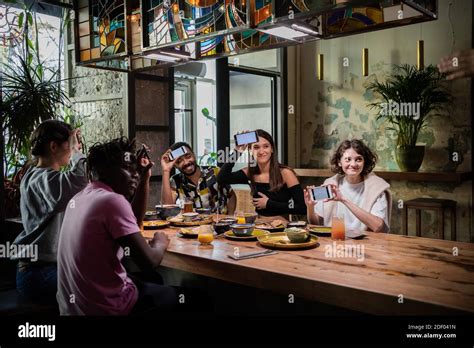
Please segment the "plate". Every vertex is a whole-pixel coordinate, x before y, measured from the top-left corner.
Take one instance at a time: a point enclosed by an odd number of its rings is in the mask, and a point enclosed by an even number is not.
[[[307,229],[311,232],[310,233],[314,234],[318,236],[326,237],[330,237],[331,235],[331,227],[319,226],[311,226]]]
[[[264,224],[257,224],[255,227],[261,230],[263,230],[271,232],[271,233],[276,232],[283,232],[286,227],[283,225],[277,226],[279,227],[274,227],[269,224],[268,225]]]
[[[166,227],[170,225],[170,223],[166,221],[160,220],[151,220],[149,221],[143,221],[143,228],[148,230],[151,229],[157,229]]]
[[[175,217],[171,217],[167,218],[167,221],[171,223],[172,225],[177,226],[184,226],[182,227],[191,226],[198,226],[202,225],[211,224],[213,221],[213,216],[211,215],[200,215],[201,220],[191,221],[187,222],[181,221],[173,221],[174,218],[177,218]]]
[[[291,250],[304,249],[318,246],[318,237],[310,234],[310,240],[306,242],[302,243],[294,243],[290,242],[288,238],[284,232],[274,233],[261,236],[257,237],[258,241],[262,246],[272,248]]]
[[[196,239],[198,236],[198,234],[184,234],[180,232],[179,233],[178,231],[177,236],[183,238],[187,238]]]
[[[248,241],[257,240],[258,237],[263,236],[269,234],[269,232],[264,230],[258,229],[254,229],[251,236],[239,237],[237,236],[231,231],[224,232],[224,237],[231,240],[244,241]]]

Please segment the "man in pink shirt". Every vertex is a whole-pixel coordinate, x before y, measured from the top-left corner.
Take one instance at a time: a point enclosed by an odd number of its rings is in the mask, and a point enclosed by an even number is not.
[[[143,156],[135,157],[134,143],[123,137],[104,144],[94,145],[89,151],[88,162],[92,181],[87,187],[72,198],[67,207],[60,234],[58,252],[58,290],[57,297],[61,315],[127,315],[140,304],[139,298],[152,297],[154,307],[161,309],[171,308],[179,302],[176,288],[140,282],[136,284],[130,279],[121,263],[125,250],[129,250],[131,256],[140,268],[147,269],[158,267],[170,240],[164,233],[156,233],[149,245],[140,233],[139,225],[144,217],[149,189],[150,169],[153,164]]]

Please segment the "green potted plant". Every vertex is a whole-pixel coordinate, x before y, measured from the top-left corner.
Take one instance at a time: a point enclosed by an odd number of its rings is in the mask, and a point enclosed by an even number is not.
[[[435,66],[431,65],[422,70],[418,70],[416,66],[405,64],[395,66],[394,71],[385,82],[374,81],[366,88],[372,91],[378,100],[367,105],[371,109],[379,111],[377,118],[386,120],[391,126],[388,130],[394,130],[397,136],[396,158],[401,171],[417,172],[424,158],[425,146],[416,144],[420,132],[427,124],[429,117],[446,109],[452,100],[450,94],[442,82],[445,76],[439,72]]]

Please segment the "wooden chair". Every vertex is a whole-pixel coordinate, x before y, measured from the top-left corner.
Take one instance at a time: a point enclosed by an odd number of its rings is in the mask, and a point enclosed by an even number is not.
[[[404,202],[403,215],[403,234],[407,236],[408,230],[408,209],[415,209],[416,213],[416,236],[421,236],[421,210],[435,210],[437,214],[437,225],[438,223],[437,232],[439,238],[444,239],[444,232],[445,212],[450,210],[451,226],[451,240],[456,240],[456,208],[457,202],[452,200],[428,198],[416,198],[418,199],[409,200]]]

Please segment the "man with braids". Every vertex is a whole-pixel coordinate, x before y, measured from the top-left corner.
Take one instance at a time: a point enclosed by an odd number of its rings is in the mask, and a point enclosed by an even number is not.
[[[158,266],[170,241],[165,233],[156,233],[148,244],[141,234],[139,226],[145,214],[152,163],[142,155],[136,158],[134,142],[123,137],[103,144],[96,144],[90,148],[88,159],[91,182],[85,189],[73,197],[67,207],[60,235],[58,255],[58,292],[57,297],[61,315],[127,315],[143,307],[144,299],[152,301],[149,305],[160,310],[170,309],[174,304],[178,304],[178,291],[172,287],[132,280],[121,263],[125,250],[129,251],[132,258],[142,270],[149,270]]]

